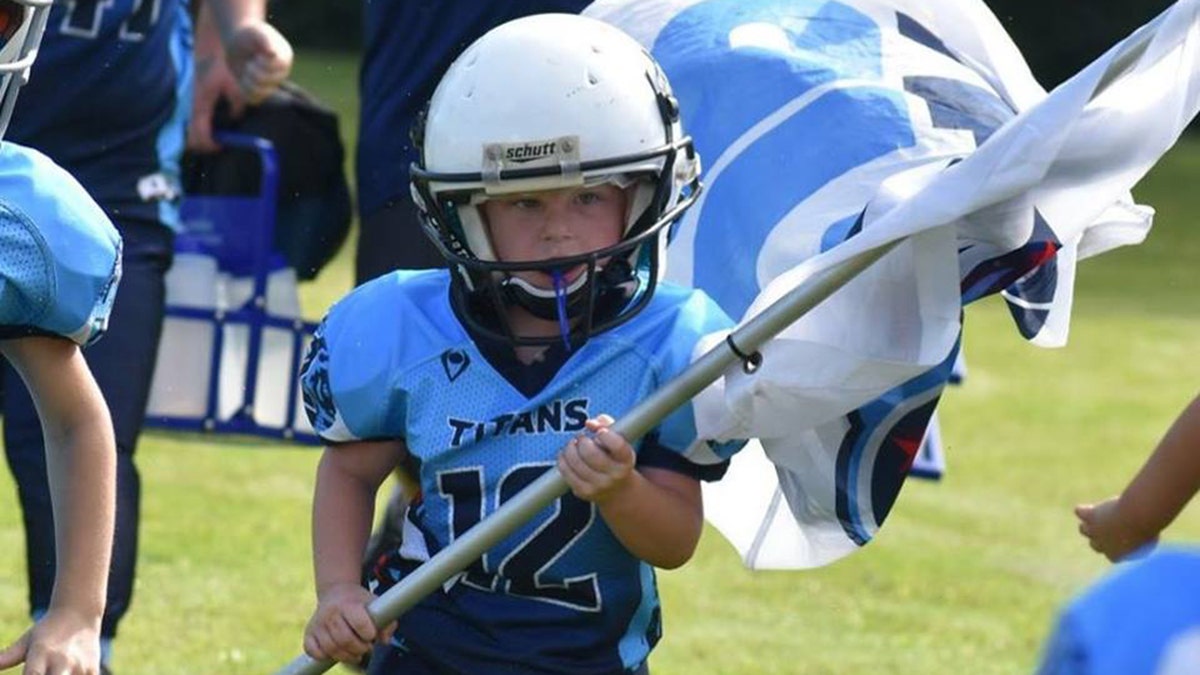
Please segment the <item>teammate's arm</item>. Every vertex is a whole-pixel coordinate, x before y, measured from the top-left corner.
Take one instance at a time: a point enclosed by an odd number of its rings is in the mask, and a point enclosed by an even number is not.
[[[266,0],[205,0],[201,11],[208,7],[226,53],[227,65],[241,86],[248,102],[252,104],[259,102],[274,90],[290,73],[294,55],[290,44],[266,19]]]
[[[204,0],[197,13],[195,32],[195,89],[193,97],[193,111],[188,130],[188,149],[210,152],[219,149],[212,137],[212,115],[218,100],[223,99],[229,103],[234,117],[240,117],[246,103],[255,104],[261,102],[287,78],[291,70],[294,54],[289,42],[266,21],[265,0]]]
[[[314,658],[355,663],[380,636],[366,611],[366,606],[373,597],[361,584],[362,557],[371,528],[377,491],[383,482],[407,457],[407,449],[401,441],[360,441],[325,449],[318,468],[313,509],[314,567],[318,606],[307,626],[304,643],[305,652]]]
[[[572,491],[579,498],[595,503],[608,526],[631,554],[657,567],[669,569],[681,566],[692,557],[703,527],[703,510],[700,486],[696,479],[665,469],[651,468],[635,469],[635,452],[625,438],[607,428],[614,422],[610,416],[602,415],[586,422],[590,434],[573,438],[558,456],[558,467]]]
[[[15,644],[0,653],[0,671],[25,660],[27,673],[94,673],[99,662],[99,631],[104,608],[113,529],[115,482],[115,444],[109,411],[77,345],[63,338],[39,336],[0,341],[0,353],[9,360],[27,385],[39,415],[45,440],[46,464],[55,523],[56,577],[48,613]]]
[[[1200,396],[1197,396],[1175,421],[1141,469],[1119,496],[1094,505],[1088,504],[1076,506],[1076,514],[1080,520],[1079,531],[1088,539],[1092,548],[1114,561],[1147,544],[1155,541],[1162,530],[1169,526],[1200,488]]]

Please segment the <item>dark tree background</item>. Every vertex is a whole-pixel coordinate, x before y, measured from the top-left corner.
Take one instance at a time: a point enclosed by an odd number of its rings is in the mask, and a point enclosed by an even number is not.
[[[377,2],[381,0],[269,0],[268,9],[270,21],[297,47],[304,48],[355,51],[361,47],[363,6],[366,2]],[[428,2],[431,0],[383,0],[399,2]]]
[[[988,4],[1021,49],[1039,82],[1047,88],[1051,88],[1076,72],[1134,30],[1173,4],[1170,0],[986,0]],[[361,27],[363,3],[384,1],[434,3],[439,0],[273,0],[270,5],[271,19],[298,47],[355,50],[361,47]]]
[[[1039,82],[1048,90],[1070,77],[1140,26],[1146,23],[1173,4],[1171,0],[988,0],[987,4],[997,16],[1021,50]]]

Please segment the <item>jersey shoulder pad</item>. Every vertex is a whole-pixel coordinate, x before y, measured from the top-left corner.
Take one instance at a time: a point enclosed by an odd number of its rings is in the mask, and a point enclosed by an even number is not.
[[[661,283],[647,309],[630,324],[642,320],[644,325],[634,328],[637,333],[626,338],[636,340],[639,345],[653,345],[653,362],[662,386],[677,377],[706,352],[705,348],[713,342],[708,337],[731,329],[735,324],[722,309],[703,291],[669,283]],[[675,452],[698,464],[716,464],[725,461],[743,445],[741,441],[719,446],[698,438],[694,408],[690,402],[678,407],[661,421],[658,430],[658,444],[664,448]]]
[[[83,345],[95,340],[105,330],[120,273],[120,237],[107,216],[71,175],[37,151],[6,141],[0,143],[0,236],[0,326],[23,327],[63,335]]]
[[[448,341],[457,339],[449,307],[449,276],[445,270],[395,272],[362,285],[336,304],[319,327],[300,375],[306,410],[316,432],[328,441],[337,442],[378,438],[403,438],[407,395],[402,384],[403,374],[415,365],[443,352]]]

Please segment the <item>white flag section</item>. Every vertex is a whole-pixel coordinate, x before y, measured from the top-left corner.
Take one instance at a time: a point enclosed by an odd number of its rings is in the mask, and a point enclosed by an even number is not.
[[[811,275],[885,242],[913,237],[763,349],[764,365],[757,373],[727,375],[723,391],[697,402],[702,431],[761,438],[735,457],[727,479],[706,488],[706,514],[753,568],[792,568],[822,565],[854,551],[873,537],[894,503],[956,357],[962,304],[1003,290],[1020,332],[1037,345],[1062,345],[1066,340],[1076,260],[1145,238],[1153,211],[1129,202],[1129,190],[1171,146],[1200,107],[1200,0],[1183,0],[1048,95],[1037,85],[1007,34],[980,0],[599,0],[586,13],[616,24],[646,45],[667,71],[706,167],[706,193],[678,226],[670,250],[668,277],[703,288],[733,316],[748,317]]]

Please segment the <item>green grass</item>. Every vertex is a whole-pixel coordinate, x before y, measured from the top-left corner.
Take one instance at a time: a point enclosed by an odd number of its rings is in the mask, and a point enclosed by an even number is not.
[[[988,300],[968,309],[965,345],[970,371],[965,387],[948,391],[940,408],[948,451],[948,475],[939,483],[910,481],[878,538],[864,550],[832,566],[807,572],[750,572],[741,568],[731,548],[712,529],[706,532],[696,559],[682,570],[660,574],[667,634],[651,662],[656,675],[839,673],[1029,673],[1059,605],[1109,567],[1076,534],[1071,505],[1119,490],[1200,383],[1200,361],[1195,360],[1200,314],[1196,294],[1200,239],[1190,228],[1200,200],[1194,186],[1200,176],[1200,142],[1187,140],[1168,156],[1136,192],[1139,200],[1158,207],[1158,223],[1145,244],[1082,263],[1070,345],[1061,351],[1032,348],[1019,338],[1000,302]],[[123,624],[115,664],[120,675],[267,674],[298,654],[303,625],[313,605],[307,523],[316,452],[272,443],[149,432],[138,451],[145,490],[141,556],[134,606]],[[0,638],[15,637],[25,626],[22,538],[16,499],[6,472],[0,478],[0,598]],[[299,59],[296,78],[342,111],[347,137],[354,138],[356,64],[352,57],[308,52]],[[352,242],[302,295],[306,314],[315,317],[350,287]],[[1167,534],[1170,540],[1200,541],[1200,511],[1194,504]]]

